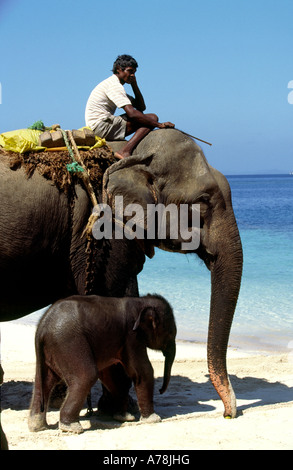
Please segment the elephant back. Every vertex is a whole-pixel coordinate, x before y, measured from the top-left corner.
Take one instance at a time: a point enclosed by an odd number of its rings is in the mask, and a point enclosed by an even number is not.
[[[6,163],[13,172],[22,167],[28,179],[36,171],[45,178],[53,182],[56,187],[67,194],[72,186],[78,182],[79,178],[78,173],[68,171],[67,166],[71,164],[72,160],[67,150],[49,151],[34,151],[23,153],[19,153],[8,151],[0,148],[0,159],[4,164]],[[79,152],[89,175],[90,180],[94,189],[98,190],[101,188],[103,176],[107,168],[111,165],[116,162],[112,149],[106,144],[101,147],[87,150],[80,149]]]

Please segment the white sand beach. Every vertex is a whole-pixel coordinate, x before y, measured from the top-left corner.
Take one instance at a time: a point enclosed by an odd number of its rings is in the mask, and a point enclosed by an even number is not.
[[[34,326],[14,323],[1,323],[1,359],[4,372],[4,382],[1,388],[1,421],[11,450],[208,450],[288,450],[293,448],[293,351],[288,349],[288,353],[250,352],[228,348],[228,369],[237,399],[238,413],[237,419],[223,419],[223,405],[210,382],[208,377],[205,345],[178,342],[176,359],[173,366],[171,379],[168,389],[164,395],[158,394],[162,380],[164,359],[161,353],[150,351],[150,356],[155,372],[155,409],[162,419],[161,423],[151,424],[143,424],[139,422],[121,423],[93,415],[89,418],[85,417],[86,409],[82,410],[81,424],[86,431],[79,435],[62,433],[58,428],[59,410],[49,411],[47,416],[50,429],[37,433],[32,433],[28,430],[27,421],[35,371]],[[93,393],[95,407],[100,394],[100,385],[98,382]]]

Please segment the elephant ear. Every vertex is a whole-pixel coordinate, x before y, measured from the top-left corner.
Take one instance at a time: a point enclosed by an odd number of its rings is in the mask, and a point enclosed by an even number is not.
[[[153,307],[147,306],[149,307],[144,307],[140,312],[136,321],[133,328],[133,331],[135,331],[140,327],[143,329],[147,328],[146,329],[155,331],[159,323],[159,317],[157,313],[155,308]]]
[[[123,196],[124,205],[137,203],[145,206],[150,203],[157,203],[157,193],[154,187],[154,176],[150,170],[150,166],[153,156],[143,156],[139,154],[136,154],[119,161],[108,168],[105,173],[103,179],[103,203],[112,206],[113,208],[115,196]]]
[[[136,235],[129,238],[135,238],[140,245],[146,255],[151,258],[154,256],[154,249],[151,244],[145,243],[145,232],[147,229],[147,204],[157,204],[158,199],[154,176],[151,171],[150,166],[153,157],[137,154],[119,161],[108,168],[103,177],[103,184],[102,203],[111,207],[112,213],[116,222],[124,225],[124,229],[129,228],[132,218],[133,224],[130,229],[136,228]]]

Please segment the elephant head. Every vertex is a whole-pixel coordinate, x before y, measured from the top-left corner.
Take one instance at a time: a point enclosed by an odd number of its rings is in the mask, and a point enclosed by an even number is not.
[[[155,296],[145,296],[146,300],[149,297],[148,305],[144,305],[139,314],[133,328],[142,338],[148,348],[162,351],[165,358],[163,385],[159,392],[162,394],[166,391],[170,380],[172,366],[175,358],[176,350],[176,346],[175,339],[177,331],[174,317],[172,309],[168,302],[163,298],[157,295]]]
[[[144,236],[136,236],[136,241],[150,258],[154,253],[154,246],[170,251],[185,252],[194,252],[202,259],[211,273],[211,298],[208,343],[208,366],[211,379],[224,404],[225,409],[224,417],[236,417],[236,402],[233,390],[228,377],[226,365],[226,354],[229,335],[240,287],[242,272],[242,246],[232,206],[230,187],[225,177],[209,165],[200,147],[189,137],[174,129],[164,129],[151,132],[137,147],[133,155],[113,165],[105,172],[103,186],[103,201],[112,208],[114,214],[118,196],[123,198],[123,208],[131,208],[131,204],[144,209],[131,225],[139,227]],[[183,250],[183,240],[182,233],[172,234],[171,217],[166,224],[166,237],[158,237],[158,222],[154,223],[155,229],[151,231],[149,225],[148,208],[159,205],[177,207],[177,217],[181,218],[181,205],[188,206],[187,222],[189,234],[198,233],[198,242],[195,246],[186,244]],[[131,212],[124,211],[122,222],[127,227]],[[194,228],[193,215],[197,211],[196,224]]]

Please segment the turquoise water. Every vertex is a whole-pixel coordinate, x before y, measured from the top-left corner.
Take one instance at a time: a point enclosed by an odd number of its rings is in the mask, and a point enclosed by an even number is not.
[[[259,349],[273,349],[288,350],[288,344],[293,338],[292,284],[293,274],[293,176],[279,175],[267,176],[228,176],[232,191],[234,209],[239,228],[243,246],[244,258],[243,276],[240,294],[230,336],[230,345]],[[176,317],[178,332],[178,339],[201,342],[206,340],[208,325],[210,294],[210,275],[204,265],[193,255],[182,255],[158,251],[152,260],[147,260],[144,270],[139,276],[140,293],[157,292],[166,297],[173,306]]]
[[[289,342],[293,340],[292,288],[293,268],[293,175],[270,175],[268,176],[228,176],[232,191],[233,203],[242,241],[244,254],[243,277],[239,299],[233,322],[230,338],[230,346],[261,350],[277,349],[287,351]],[[147,259],[144,269],[138,278],[141,295],[156,292],[166,297],[173,307],[175,313],[178,331],[177,339],[198,342],[206,342],[208,327],[210,295],[210,274],[202,262],[194,255],[184,255],[156,250],[155,257],[151,260]],[[37,312],[20,320],[26,323],[35,323],[41,314]]]

